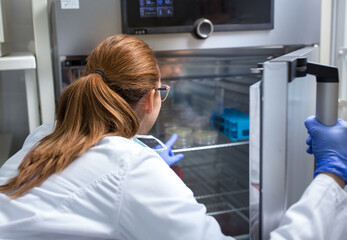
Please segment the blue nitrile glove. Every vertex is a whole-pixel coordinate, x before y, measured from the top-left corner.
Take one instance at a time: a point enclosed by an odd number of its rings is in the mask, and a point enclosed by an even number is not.
[[[164,150],[160,155],[165,162],[170,166],[171,166],[179,161],[183,159],[184,155],[183,154],[179,154],[175,155],[172,151],[172,147],[176,141],[178,136],[176,135],[178,134],[173,134],[170,138],[165,144],[167,148],[167,150]],[[159,145],[155,147],[153,148],[155,149],[159,149],[162,147]]]
[[[339,118],[335,125],[330,127],[323,125],[313,116],[310,117],[305,120],[305,125],[310,135],[305,142],[310,146],[306,149],[309,154],[314,154],[315,159],[316,163],[316,169],[314,175],[315,177],[318,173],[325,172],[330,172],[335,174],[343,178],[347,183],[347,123]]]

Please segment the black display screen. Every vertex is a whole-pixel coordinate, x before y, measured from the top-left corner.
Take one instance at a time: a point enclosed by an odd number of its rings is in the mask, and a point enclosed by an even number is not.
[[[213,23],[215,31],[242,30],[269,29],[273,29],[273,0],[122,0],[122,10],[123,32],[130,34],[160,33],[181,32],[188,32],[193,30],[195,21],[200,18],[205,18],[209,20]]]

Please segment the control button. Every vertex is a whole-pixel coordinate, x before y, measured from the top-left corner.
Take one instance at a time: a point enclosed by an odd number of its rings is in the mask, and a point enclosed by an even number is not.
[[[194,25],[194,32],[193,32],[195,36],[201,39],[205,39],[207,38],[213,33],[214,29],[212,22],[210,20],[203,18],[197,19]]]

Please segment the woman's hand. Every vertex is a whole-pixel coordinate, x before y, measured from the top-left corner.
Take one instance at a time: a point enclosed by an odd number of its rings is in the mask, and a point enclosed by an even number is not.
[[[305,120],[305,125],[310,135],[305,142],[308,144],[307,152],[314,155],[316,163],[316,169],[314,175],[315,176],[320,173],[332,173],[338,176],[347,182],[347,123],[339,118],[335,125],[330,127],[323,125],[313,116],[310,117]]]
[[[172,147],[176,141],[178,136],[176,135],[178,134],[173,134],[170,138],[165,144],[167,148],[167,150],[164,150],[160,155],[165,162],[170,166],[171,166],[179,161],[183,159],[184,155],[182,154],[177,154],[175,155],[172,151]],[[159,144],[158,146],[154,147],[154,149],[157,149],[161,147]]]

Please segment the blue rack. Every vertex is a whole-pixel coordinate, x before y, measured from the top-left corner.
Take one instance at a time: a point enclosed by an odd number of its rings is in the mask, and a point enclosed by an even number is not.
[[[222,115],[215,112],[213,113],[212,120],[214,128],[221,132],[234,141],[249,139],[249,114],[244,113],[236,109],[230,108],[225,108]]]

